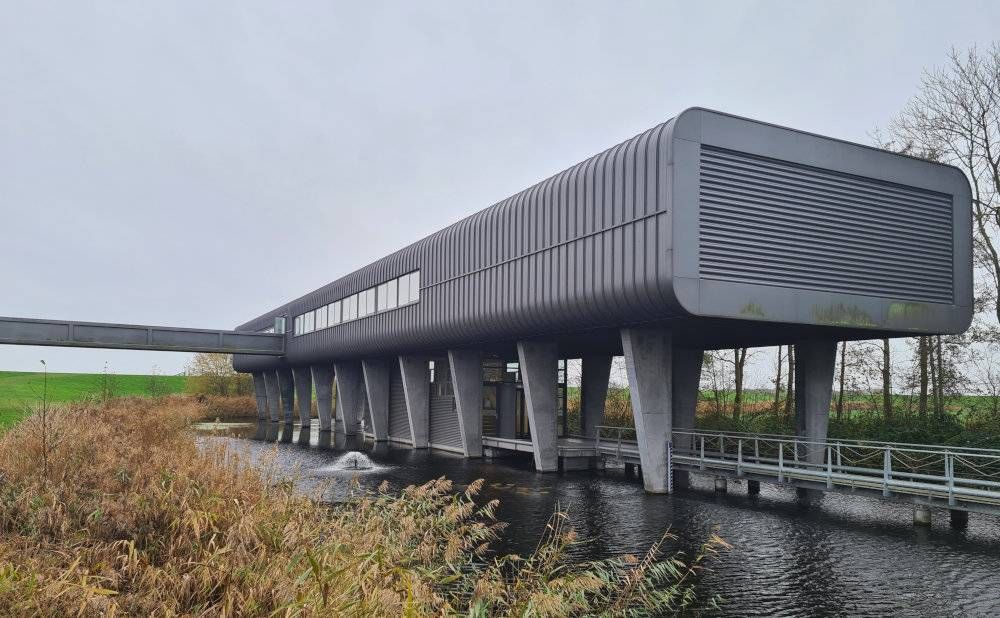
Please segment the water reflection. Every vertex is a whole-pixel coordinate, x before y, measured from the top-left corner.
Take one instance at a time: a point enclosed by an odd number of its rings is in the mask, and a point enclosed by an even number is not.
[[[296,482],[305,491],[321,491],[333,502],[351,494],[354,481],[372,490],[385,480],[394,489],[446,475],[461,487],[478,478],[487,479],[482,498],[502,500],[497,516],[513,524],[506,529],[500,549],[524,554],[532,550],[554,508],[566,509],[579,535],[589,541],[573,549],[577,557],[592,558],[643,552],[669,527],[679,536],[671,546],[692,553],[715,530],[734,547],[720,555],[703,578],[705,586],[727,598],[723,614],[735,616],[770,615],[995,615],[1000,613],[1000,517],[973,515],[966,530],[951,530],[947,511],[935,511],[933,529],[913,528],[910,506],[870,498],[829,494],[802,502],[792,490],[762,483],[760,495],[747,497],[745,483],[730,483],[728,494],[715,494],[711,478],[692,475],[692,489],[669,496],[646,496],[637,480],[626,479],[622,470],[589,471],[542,475],[534,472],[529,458],[516,456],[493,460],[467,460],[449,454],[379,445],[359,448],[358,440],[315,430],[278,432],[278,424],[230,426],[231,438],[205,437],[209,440],[224,440],[256,461],[277,450],[277,464],[290,474],[302,471]],[[383,470],[361,475],[329,472],[329,467],[349,450],[363,450]]]

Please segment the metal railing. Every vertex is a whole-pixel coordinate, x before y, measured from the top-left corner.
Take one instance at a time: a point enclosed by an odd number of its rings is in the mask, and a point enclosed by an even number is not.
[[[825,485],[826,489],[842,488],[877,490],[886,498],[897,494],[925,497],[955,506],[964,502],[1000,506],[1000,451],[939,446],[884,443],[854,440],[816,441],[790,436],[762,435],[690,430],[674,430],[674,464],[703,470],[775,478],[778,482],[803,481]]]

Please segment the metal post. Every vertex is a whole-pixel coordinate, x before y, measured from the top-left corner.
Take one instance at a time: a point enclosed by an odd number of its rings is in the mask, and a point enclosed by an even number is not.
[[[838,442],[836,446],[837,456],[837,465],[838,471],[842,471],[842,461],[841,444]]]
[[[743,440],[739,438],[738,442],[737,457],[737,476],[742,476],[743,474],[742,470],[743,458],[743,448],[742,446]]]
[[[784,442],[778,439],[778,445],[779,449],[778,456],[778,482],[783,484],[784,480],[784,458],[783,454],[784,450]]]
[[[755,463],[759,464],[759,439],[755,438],[754,441],[754,457]]]
[[[705,439],[703,435],[699,436],[700,440],[700,469],[705,471]]]
[[[891,478],[891,448],[887,446],[884,452],[883,477],[883,496],[888,498],[891,494],[889,486]]]
[[[827,446],[827,486],[828,490],[833,488],[832,470],[832,448],[829,446]]]
[[[793,438],[793,460],[797,465],[799,458],[799,449],[798,438]]]
[[[955,478],[954,467],[954,455],[947,453],[945,455],[945,471],[948,488],[948,502],[949,506],[954,506],[956,502],[954,495]]]

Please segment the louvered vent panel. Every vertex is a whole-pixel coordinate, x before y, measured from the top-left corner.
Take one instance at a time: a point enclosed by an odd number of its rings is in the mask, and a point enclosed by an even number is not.
[[[703,145],[701,150],[699,267],[701,278],[930,302],[953,303],[952,232],[952,196]]]

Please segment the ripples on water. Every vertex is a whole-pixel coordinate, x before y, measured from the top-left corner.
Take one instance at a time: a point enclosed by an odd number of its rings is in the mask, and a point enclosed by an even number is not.
[[[645,495],[639,482],[625,478],[621,470],[543,474],[534,473],[530,459],[468,460],[443,453],[368,446],[366,453],[381,469],[358,476],[333,465],[345,451],[320,444],[318,432],[287,431],[278,424],[224,426],[211,437],[248,454],[254,461],[275,456],[280,470],[298,474],[303,491],[323,490],[325,498],[336,502],[348,495],[354,482],[373,489],[386,480],[394,490],[444,475],[460,486],[482,477],[487,480],[482,499],[500,498],[499,518],[513,524],[506,529],[500,551],[526,553],[533,549],[551,513],[557,506],[567,511],[581,538],[590,540],[574,549],[580,558],[598,558],[645,551],[669,526],[678,536],[677,547],[691,553],[714,530],[734,547],[715,558],[703,580],[706,589],[724,596],[724,616],[869,616],[892,615],[949,616],[1000,615],[1000,516],[972,514],[966,531],[951,530],[947,511],[935,511],[932,529],[913,527],[911,506],[864,497],[828,494],[814,507],[801,506],[793,490],[762,483],[760,497],[746,497],[745,485],[731,482],[728,495],[714,494],[711,477],[692,476],[693,488],[670,496]]]

